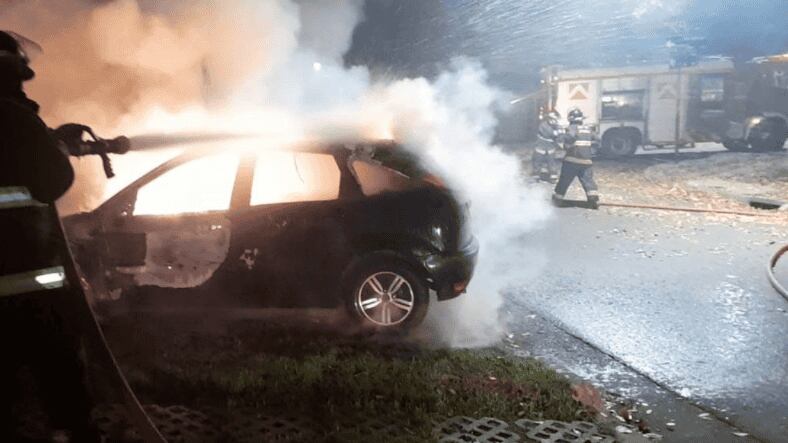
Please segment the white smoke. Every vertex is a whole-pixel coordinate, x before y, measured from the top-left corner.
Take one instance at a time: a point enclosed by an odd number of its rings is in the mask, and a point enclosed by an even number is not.
[[[471,60],[459,59],[433,81],[422,78],[372,82],[367,67],[344,67],[343,56],[350,47],[354,28],[363,18],[363,1],[287,0],[261,2],[249,0],[155,2],[151,0],[119,0],[100,2],[73,0],[49,2],[11,0],[0,18],[0,29],[11,29],[39,40],[46,52],[37,66],[40,75],[29,91],[42,105],[50,124],[79,120],[113,133],[157,132],[203,129],[289,133],[293,135],[327,131],[374,135],[390,133],[407,148],[422,154],[471,206],[474,230],[482,245],[478,268],[468,293],[453,301],[432,306],[428,329],[440,342],[468,346],[488,344],[498,340],[504,325],[500,317],[503,289],[524,274],[517,269],[529,260],[521,236],[544,221],[550,213],[543,197],[524,184],[519,160],[491,144],[496,122],[494,111],[505,95],[489,85],[483,66]],[[77,187],[78,208],[95,205],[96,193]],[[82,170],[81,178],[100,176],[96,164]],[[116,168],[122,176],[124,158],[116,158]],[[99,187],[94,177],[90,187]]]
[[[365,97],[365,115],[389,121],[394,137],[408,148],[419,153],[434,166],[459,194],[459,198],[470,201],[473,230],[480,243],[480,255],[475,275],[467,293],[454,301],[433,305],[426,327],[440,339],[454,346],[478,346],[490,344],[498,340],[505,329],[506,318],[502,318],[503,290],[534,274],[543,261],[529,250],[522,236],[540,225],[551,214],[545,198],[539,191],[526,186],[519,160],[492,144],[496,121],[494,112],[497,105],[505,100],[504,94],[488,84],[486,74],[481,65],[471,60],[458,59],[432,83],[424,79],[401,80],[371,91]]]

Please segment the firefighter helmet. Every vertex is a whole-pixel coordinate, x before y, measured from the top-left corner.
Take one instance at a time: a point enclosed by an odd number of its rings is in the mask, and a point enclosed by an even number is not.
[[[582,124],[584,119],[583,112],[579,108],[575,107],[570,110],[567,115],[567,118],[570,124]]]
[[[25,43],[30,43],[35,46],[36,44],[12,32],[0,30],[0,81],[26,81],[32,79],[36,73],[28,66],[30,61],[27,53],[23,47]]]

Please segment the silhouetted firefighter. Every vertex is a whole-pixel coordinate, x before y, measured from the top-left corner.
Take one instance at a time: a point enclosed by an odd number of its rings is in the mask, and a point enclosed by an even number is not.
[[[578,178],[586,194],[589,206],[595,209],[598,207],[599,197],[598,189],[593,177],[592,161],[593,151],[593,145],[597,138],[595,132],[589,127],[583,124],[584,116],[580,109],[574,108],[567,113],[569,125],[563,137],[564,144],[566,151],[562,164],[559,179],[554,191],[553,200],[559,207],[565,204],[564,198],[567,191],[574,179]]]
[[[540,123],[538,129],[538,136],[537,143],[532,156],[532,173],[540,180],[555,183],[558,177],[558,154],[562,147],[560,142],[565,130],[559,125],[560,115],[554,110],[546,113],[540,116]]]
[[[101,154],[108,177],[112,172],[106,152],[128,150],[128,143],[121,139],[113,143],[102,142],[84,125],[68,124],[52,131],[38,116],[38,104],[27,97],[22,84],[34,77],[24,46],[27,41],[16,34],[0,31],[0,353],[0,441],[64,441],[83,442],[100,441],[90,418],[92,403],[87,387],[85,366],[81,358],[84,343],[80,324],[86,316],[83,305],[73,302],[85,300],[81,292],[54,204],[70,187],[75,178],[67,155]],[[83,142],[83,136],[93,136],[94,142]]]

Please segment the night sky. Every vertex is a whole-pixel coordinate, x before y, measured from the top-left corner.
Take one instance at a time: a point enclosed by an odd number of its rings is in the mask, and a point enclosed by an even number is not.
[[[352,48],[346,56],[347,65],[362,64],[370,66],[377,75],[388,74],[393,76],[434,75],[454,57],[461,55],[479,59],[490,73],[492,80],[501,87],[517,92],[534,89],[540,67],[550,64],[579,67],[667,62],[672,54],[666,43],[671,37],[693,39],[701,55],[728,55],[744,61],[755,56],[786,52],[788,48],[788,0],[496,0],[368,0],[365,9],[366,20],[357,27]]]

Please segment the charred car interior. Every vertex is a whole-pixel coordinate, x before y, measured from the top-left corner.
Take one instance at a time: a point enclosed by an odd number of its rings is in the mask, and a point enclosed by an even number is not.
[[[113,294],[131,309],[152,305],[175,307],[326,307],[347,306],[359,321],[378,327],[410,327],[420,323],[426,313],[432,289],[442,301],[464,293],[473,273],[478,246],[468,227],[468,211],[436,177],[426,172],[414,157],[391,142],[368,143],[302,144],[293,148],[264,150],[202,148],[185,152],[140,178],[92,212],[67,217],[64,222],[71,235],[77,263],[101,293]]]

